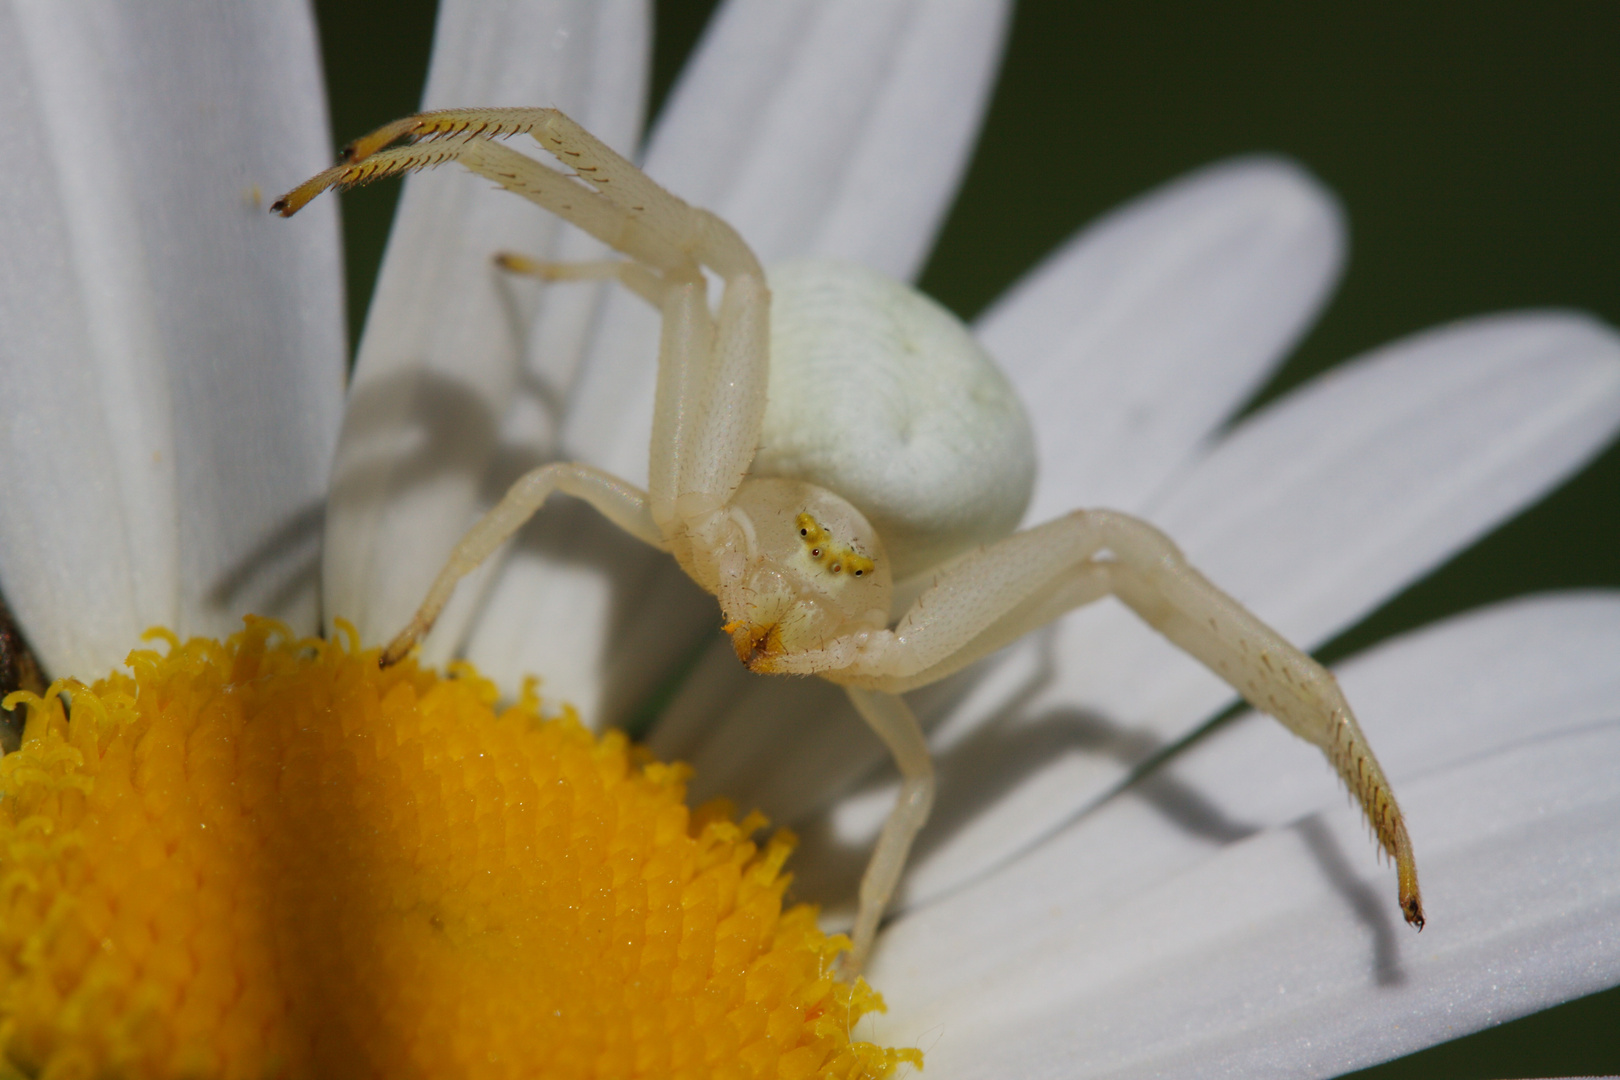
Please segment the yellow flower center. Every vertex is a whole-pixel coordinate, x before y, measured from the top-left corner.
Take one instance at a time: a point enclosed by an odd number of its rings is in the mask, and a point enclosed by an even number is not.
[[[445,678],[409,663],[380,671],[376,651],[315,640],[293,641],[274,623],[255,620],[226,643],[198,640],[131,655],[132,677],[115,673],[93,685],[59,682],[43,698],[19,694],[30,710],[21,750],[0,760],[0,1064],[39,1077],[748,1077],[882,1077],[922,1056],[850,1040],[857,1020],[882,1002],[865,984],[836,981],[830,965],[847,940],[820,934],[809,906],[782,907],[790,834],[755,845],[759,814],[735,823],[724,807],[685,808],[685,767],[654,762],[615,732],[596,739],[571,714],[543,720],[532,686],[515,706],[496,713],[494,687],[464,665]]]

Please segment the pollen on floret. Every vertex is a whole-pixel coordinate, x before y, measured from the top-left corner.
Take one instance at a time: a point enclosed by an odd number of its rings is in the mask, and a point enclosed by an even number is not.
[[[166,649],[131,653],[129,667],[92,685],[58,681],[44,696],[12,695],[29,708],[22,749],[0,760],[0,1069],[44,1077],[880,1077],[922,1056],[851,1040],[860,1016],[883,1006],[869,986],[836,981],[832,961],[848,941],[821,935],[809,906],[783,907],[790,834],[755,843],[763,818],[683,805],[686,767],[655,762],[616,733],[596,738],[570,713],[543,719],[532,685],[515,705],[497,711],[495,688],[465,665],[444,677],[408,662],[386,669],[356,644],[293,639],[277,624],[255,619],[225,643],[164,637]]]

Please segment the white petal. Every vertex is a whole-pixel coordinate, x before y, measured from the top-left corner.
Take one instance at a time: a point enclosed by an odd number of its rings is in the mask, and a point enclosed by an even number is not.
[[[1035,423],[1041,467],[1028,521],[1043,521],[1082,505],[1138,511],[1255,389],[1307,329],[1338,278],[1344,259],[1346,226],[1336,198],[1309,175],[1287,160],[1252,158],[1219,163],[1172,182],[1121,207],[1082,231],[1023,279],[978,322],[977,333],[1011,376]]]
[[[1208,575],[1302,647],[1314,647],[1551,486],[1609,439],[1620,416],[1620,352],[1611,332],[1590,320],[1570,315],[1522,315],[1478,320],[1421,335],[1336,370],[1245,421],[1149,513]],[[909,871],[905,893],[913,902],[954,888],[1096,801],[1147,757],[1169,745],[1233,699],[1226,685],[1111,602],[1074,614],[1022,642],[967,681],[972,693],[931,736],[941,756],[970,747],[973,814],[947,836],[926,832]],[[878,816],[875,805],[806,831],[833,836],[833,851],[868,844]],[[814,846],[808,844],[800,881],[816,878]],[[933,712],[923,697],[918,714]]]
[[[577,239],[566,243],[557,221],[519,198],[492,193],[486,182],[454,168],[412,177],[405,185],[368,319],[338,452],[325,553],[327,613],[352,620],[367,641],[385,640],[405,624],[457,539],[521,467],[534,464],[552,448],[557,380],[569,378],[594,295],[589,286],[551,291],[543,303],[550,320],[532,332],[546,350],[541,363],[525,371],[525,337],[543,310],[539,291],[501,278],[490,258],[502,249],[543,257],[577,258],[590,248]],[[631,148],[640,126],[648,38],[646,4],[640,0],[582,4],[561,0],[508,0],[500,5],[462,0],[441,7],[424,106],[557,104],[623,152]],[[469,587],[445,620],[442,641],[455,642],[478,591]]]
[[[1007,17],[1006,3],[938,4],[920,0],[843,0],[831,3],[754,1],[728,3],[713,23],[653,135],[644,166],[678,196],[730,220],[767,263],[795,255],[820,254],[854,259],[903,277],[916,271],[955,189],[994,76]],[[554,514],[531,530],[495,584],[467,654],[503,686],[532,670],[546,675],[548,691],[573,701],[593,720],[620,718],[687,658],[716,620],[714,604],[686,585],[665,556],[636,552],[575,514]],[[605,302],[598,335],[569,408],[562,451],[644,484],[657,354],[657,318],[643,302],[619,293]]]
[[[0,396],[7,408],[0,465],[0,556],[5,590],[50,671],[91,677],[119,664],[147,626],[163,623],[184,634],[231,632],[248,609],[289,618],[302,633],[315,629],[318,519],[342,399],[342,300],[335,214],[325,207],[295,232],[269,216],[265,203],[283,183],[322,164],[328,140],[316,43],[307,5],[289,1],[242,6],[9,3],[0,7],[0,135],[10,148],[0,172],[8,200],[0,211]]]
[[[878,1028],[886,1042],[942,1030],[928,1068],[942,1076],[1335,1075],[1613,985],[1620,976],[1620,938],[1611,931],[1620,909],[1620,722],[1610,721],[1469,759],[1407,785],[1403,800],[1424,841],[1429,926],[1420,937],[1403,928],[1391,902],[1387,871],[1374,872],[1356,856],[1367,842],[1356,811],[1345,807],[1259,834],[1102,912],[1077,911],[1033,953],[1010,957],[978,978],[958,983],[941,956],[953,943],[984,948],[984,931],[1019,919],[1004,906],[977,924],[971,939],[890,935],[872,973],[894,1011]],[[1019,897],[1023,905],[1063,908],[1061,892]]]

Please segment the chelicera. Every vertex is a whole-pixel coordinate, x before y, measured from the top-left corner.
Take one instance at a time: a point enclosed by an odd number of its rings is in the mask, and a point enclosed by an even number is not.
[[[562,266],[503,254],[502,266],[552,279],[613,278],[660,310],[663,324],[646,491],[584,463],[549,463],[523,476],[459,543],[410,623],[385,650],[383,663],[398,662],[428,630],[457,585],[558,492],[582,499],[631,535],[672,555],[696,583],[717,597],[736,656],[755,673],[818,675],[845,687],[853,704],[893,754],[904,782],[863,877],[847,972],[859,971],[934,795],[927,741],[901,693],[945,677],[1078,606],[1112,595],[1235,688],[1248,702],[1320,748],[1359,801],[1381,845],[1396,861],[1399,903],[1408,922],[1421,929],[1423,916],[1410,840],[1392,791],[1333,676],[1191,567],[1171,540],[1143,520],[1110,510],[1082,510],[1015,533],[1033,487],[1033,444],[1024,414],[1006,380],[956,319],[911,288],[855,265],[806,261],[766,273],[744,240],[721,218],[680,200],[561,113],[552,109],[469,109],[427,113],[394,122],[350,145],[343,162],[288,193],[272,209],[289,216],[320,193],[454,161],[557,214],[628,258]],[[559,172],[494,140],[527,133],[569,169]],[[723,282],[717,305],[711,309],[706,269]]]

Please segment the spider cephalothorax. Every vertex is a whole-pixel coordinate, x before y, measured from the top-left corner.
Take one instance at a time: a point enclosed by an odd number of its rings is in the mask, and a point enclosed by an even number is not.
[[[787,657],[841,648],[852,657],[864,633],[886,628],[891,604],[892,584],[888,561],[876,532],[860,512],[838,495],[802,481],[779,479],[753,479],[743,482],[731,504],[730,514],[740,531],[740,548],[745,554],[735,585],[723,579],[718,593],[736,654],[752,670],[763,673],[775,672]]]

